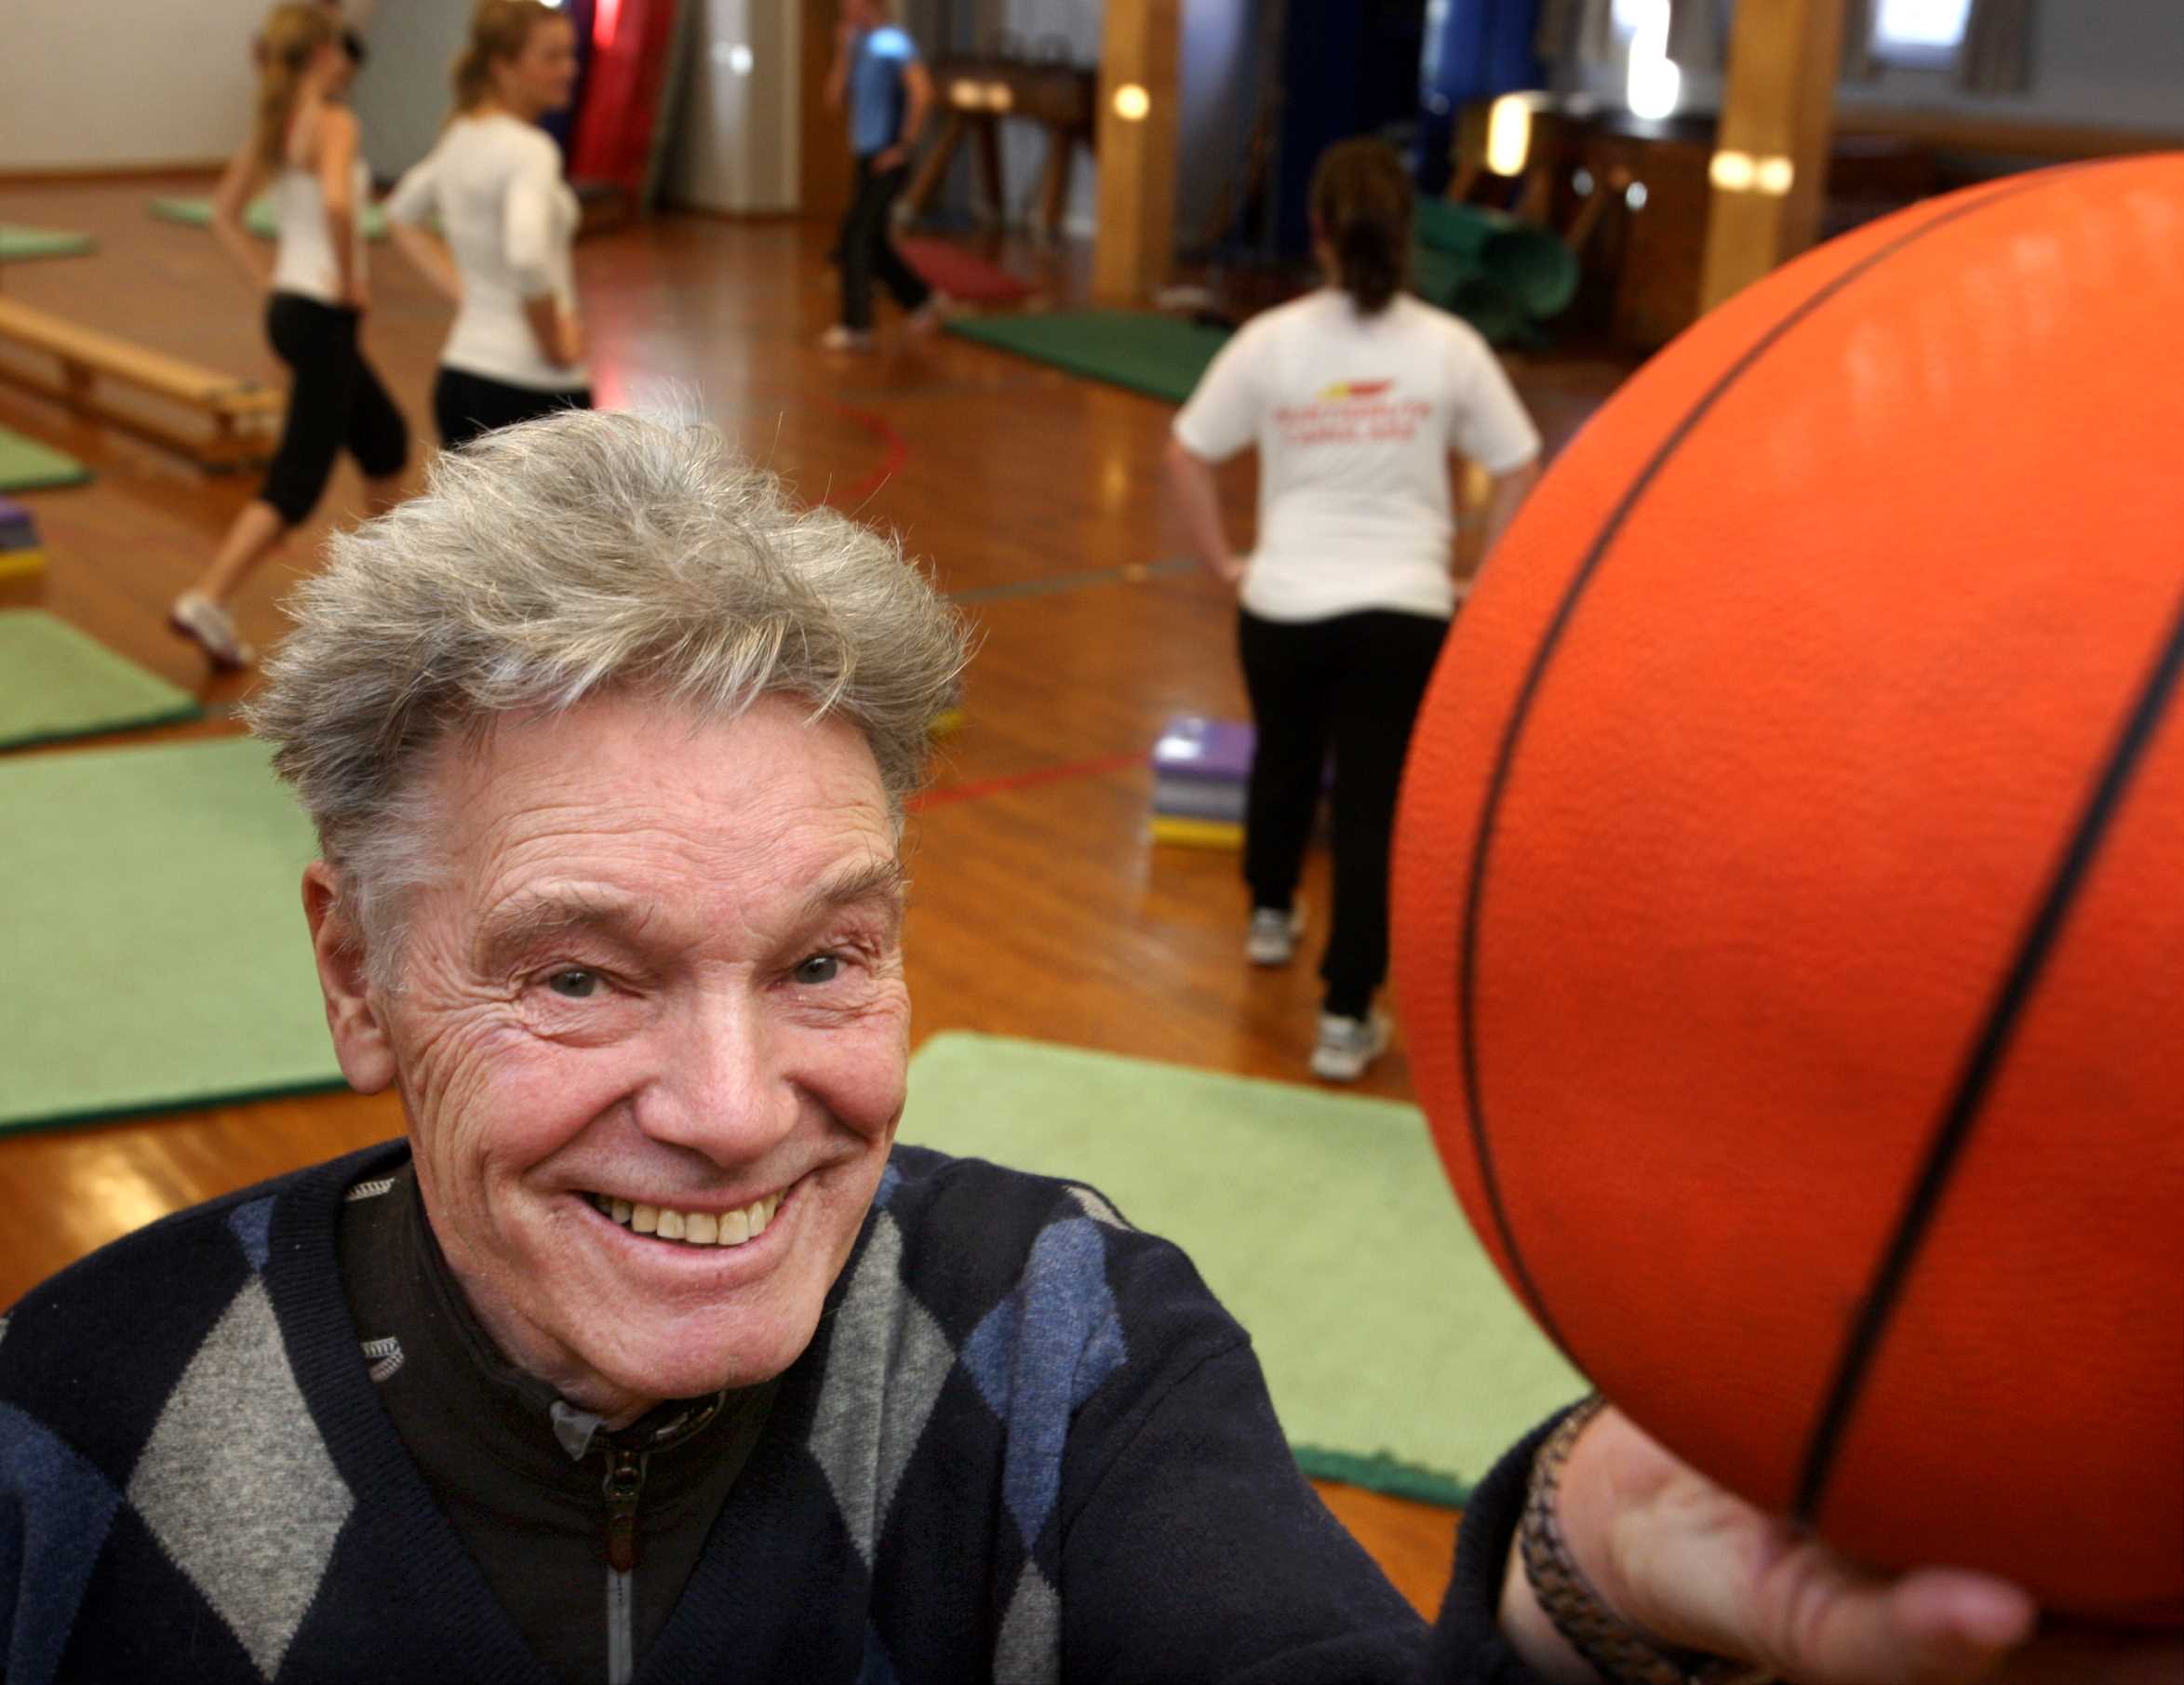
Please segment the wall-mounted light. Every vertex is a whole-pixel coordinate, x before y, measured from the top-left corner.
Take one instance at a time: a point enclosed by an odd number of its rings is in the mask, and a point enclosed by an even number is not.
[[[1013,92],[1007,84],[997,81],[987,85],[985,92],[985,101],[988,109],[997,113],[1006,113],[1013,107]]]
[[[1642,181],[1633,181],[1626,188],[1624,196],[1627,207],[1633,212],[1641,211],[1648,202],[1649,191]]]
[[[1142,121],[1149,113],[1151,102],[1147,90],[1141,85],[1132,83],[1123,85],[1115,91],[1112,101],[1112,107],[1116,114],[1123,120],[1132,122]]]
[[[984,85],[969,79],[958,79],[951,82],[948,92],[951,105],[958,108],[974,110],[984,107]]]
[[[1529,153],[1532,115],[1529,102],[1521,95],[1506,95],[1494,100],[1489,110],[1485,161],[1488,170],[1503,177],[1516,177],[1523,172]]]
[[[1715,187],[1731,192],[1747,192],[1752,187],[1756,172],[1755,162],[1749,154],[1734,150],[1721,150],[1714,154],[1709,164],[1709,180]]]
[[[754,56],[750,47],[746,45],[739,43],[730,47],[728,57],[729,66],[732,73],[739,75],[750,74],[754,65]]]
[[[1770,154],[1758,157],[1734,149],[1718,151],[1709,162],[1709,180],[1716,188],[1730,192],[1756,192],[1776,197],[1788,194],[1795,180],[1794,161],[1783,154]]]

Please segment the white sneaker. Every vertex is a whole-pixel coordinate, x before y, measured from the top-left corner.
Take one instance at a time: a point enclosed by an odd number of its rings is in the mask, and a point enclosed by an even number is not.
[[[190,591],[178,597],[169,608],[169,624],[179,633],[195,642],[217,665],[231,668],[248,667],[255,660],[255,649],[240,637],[227,610],[201,592]]]
[[[1312,1074],[1329,1081],[1347,1082],[1357,1080],[1388,1044],[1390,1029],[1388,1019],[1376,1012],[1364,1019],[1321,1014],[1319,1023],[1319,1037],[1309,1062]]]
[[[1303,905],[1299,903],[1287,912],[1261,907],[1253,913],[1247,937],[1246,951],[1251,964],[1265,967],[1278,967],[1287,965],[1293,956],[1296,942],[1304,928],[1305,918]]]
[[[873,348],[874,337],[870,331],[852,329],[839,323],[824,330],[819,341],[822,348],[833,352],[863,352]]]
[[[924,303],[907,318],[910,331],[917,336],[928,335],[936,331],[957,314],[958,307],[957,300],[944,291],[934,288]]]

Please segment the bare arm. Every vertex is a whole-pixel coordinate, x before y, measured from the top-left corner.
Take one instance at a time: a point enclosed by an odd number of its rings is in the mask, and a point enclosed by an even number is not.
[[[1494,476],[1483,517],[1482,555],[1490,555],[1517,511],[1537,483],[1542,470],[1535,459],[1507,474]]]
[[[357,127],[353,114],[337,106],[326,106],[319,111],[317,174],[335,260],[340,297],[353,307],[361,308],[364,302],[362,281],[355,260],[355,223],[361,208],[355,202],[354,166],[357,155]]]
[[[221,248],[247,278],[261,290],[271,287],[274,265],[243,226],[243,212],[263,179],[263,169],[255,151],[254,139],[247,140],[232,156],[216,189],[212,207],[212,230]]]
[[[883,152],[876,161],[877,168],[891,168],[906,161],[922,129],[933,100],[934,88],[931,75],[921,60],[912,60],[905,67],[904,74],[906,97],[903,126],[896,142]]]
[[[462,301],[462,281],[445,243],[427,228],[389,219],[389,233],[395,247],[434,289],[459,307]]]
[[[556,298],[552,293],[523,300],[523,314],[544,359],[562,368],[573,368],[583,361],[584,351],[581,328],[572,314],[563,312]]]
[[[1172,435],[1166,455],[1171,485],[1195,554],[1213,575],[1231,585],[1241,580],[1247,566],[1231,552],[1223,525],[1213,467]]]

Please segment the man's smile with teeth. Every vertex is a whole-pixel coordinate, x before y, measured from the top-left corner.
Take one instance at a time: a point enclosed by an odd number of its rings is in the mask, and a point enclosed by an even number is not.
[[[595,1193],[585,1196],[605,1216],[636,1233],[693,1246],[739,1246],[763,1233],[781,1205],[785,1194],[775,1193],[727,1212],[680,1210]]]

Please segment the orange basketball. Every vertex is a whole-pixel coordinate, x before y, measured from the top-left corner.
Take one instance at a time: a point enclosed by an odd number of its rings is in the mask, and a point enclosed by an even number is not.
[[[1609,1396],[1677,1453],[1769,1510],[1802,1516],[1842,1550],[1889,1566],[1947,1562],[2007,1575],[2065,1612],[2124,1622],[2184,1621],[2184,157],[2161,155],[2016,177],[1923,205],[1812,252],[1721,306],[1637,374],[1568,448],[1487,567],[1445,654],[1414,741],[1396,845],[1396,968],[1416,1078],[1459,1198],[1502,1270],[1543,1326]]]

